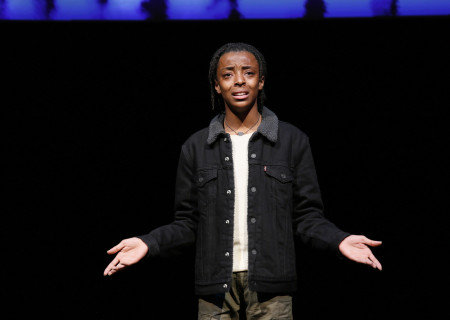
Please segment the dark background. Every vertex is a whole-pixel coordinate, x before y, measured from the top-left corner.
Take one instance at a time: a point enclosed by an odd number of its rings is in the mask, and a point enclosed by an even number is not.
[[[50,22],[0,21],[2,74],[2,100],[5,164],[4,259],[7,270],[2,275],[11,282],[6,305],[14,307],[11,318],[38,315],[53,319],[196,319],[197,303],[193,290],[193,248],[174,258],[148,260],[112,277],[104,278],[102,272],[111,259],[105,252],[124,238],[142,234],[171,221],[175,171],[181,144],[194,132],[206,126],[214,114],[210,107],[208,76],[209,59],[217,48],[226,42],[245,41],[257,46],[265,55],[268,65],[266,88],[269,106],[281,119],[297,125],[310,137],[327,216],[344,230],[384,242],[374,252],[384,266],[381,272],[345,260],[341,261],[298,245],[299,290],[294,297],[294,314],[297,319],[323,319],[333,316],[375,320],[387,316],[435,318],[447,314],[444,281],[446,275],[448,195],[448,139],[446,110],[449,106],[448,17],[243,21],[139,22]]]

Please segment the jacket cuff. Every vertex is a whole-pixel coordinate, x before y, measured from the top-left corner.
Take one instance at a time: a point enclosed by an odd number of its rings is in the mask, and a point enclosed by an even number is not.
[[[334,250],[336,255],[338,259],[342,260],[346,258],[341,252],[339,249],[339,246],[342,241],[349,236],[351,234],[343,231],[341,231],[336,234],[336,236],[337,242]]]
[[[155,238],[149,233],[150,234],[148,234],[137,236],[137,238],[141,239],[148,247],[148,251],[146,257],[146,258],[153,257],[159,255],[160,251],[159,245],[158,244]]]

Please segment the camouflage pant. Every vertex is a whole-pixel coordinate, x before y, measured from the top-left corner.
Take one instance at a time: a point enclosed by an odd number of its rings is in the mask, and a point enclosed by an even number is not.
[[[214,319],[227,320],[238,320],[252,319],[267,320],[284,319],[293,320],[292,307],[292,297],[288,294],[277,294],[259,293],[248,290],[247,272],[238,272],[233,274],[232,284],[230,292],[219,294],[199,297],[199,307],[198,320],[210,320]]]

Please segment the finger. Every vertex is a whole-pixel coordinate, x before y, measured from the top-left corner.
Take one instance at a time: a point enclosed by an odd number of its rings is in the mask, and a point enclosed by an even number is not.
[[[109,270],[108,271],[105,275],[111,276],[111,275],[120,271],[126,267],[127,267],[127,266],[119,262],[116,266],[113,267]]]
[[[109,275],[111,275],[111,271],[113,270],[114,266],[112,266],[111,264],[109,265],[105,268],[103,275],[104,273],[104,276]]]
[[[115,272],[116,274],[116,270],[113,268],[114,269],[110,269],[106,275],[110,276],[114,274]]]
[[[366,264],[372,267],[373,268],[375,268],[375,266],[373,262],[368,258],[367,257],[365,264]]]
[[[374,268],[381,270],[380,271],[382,270],[382,266],[381,264],[376,257],[373,254],[369,256],[369,259],[372,261]]]
[[[122,270],[123,269],[127,267],[126,265],[119,262],[119,263],[115,268],[114,270],[117,272]]]
[[[124,248],[125,246],[124,241],[121,241],[120,243],[107,251],[108,254],[114,254],[118,252]]]
[[[119,260],[116,256],[112,261],[106,268],[104,272],[105,277],[106,275],[110,275],[114,273],[115,272],[111,273],[111,271],[119,264]]]
[[[378,241],[369,239],[366,237],[364,237],[363,242],[364,243],[370,246],[376,247],[381,245],[382,243],[382,241]]]
[[[115,267],[109,266],[104,270],[104,276],[111,275],[115,272],[114,271],[113,268]]]
[[[106,268],[104,272],[104,276],[109,276],[115,273],[114,269],[109,267],[107,268]]]

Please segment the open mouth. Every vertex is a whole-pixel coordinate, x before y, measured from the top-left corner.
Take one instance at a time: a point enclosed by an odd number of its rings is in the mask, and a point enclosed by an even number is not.
[[[237,92],[232,94],[234,98],[235,97],[237,99],[244,99],[248,97],[248,92]]]

